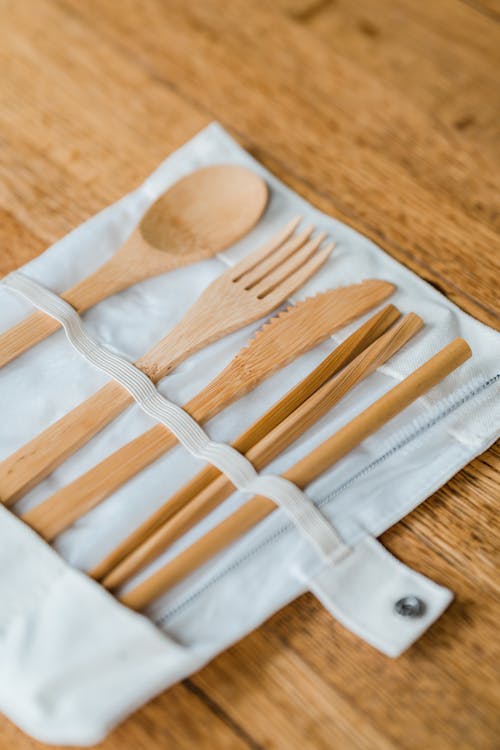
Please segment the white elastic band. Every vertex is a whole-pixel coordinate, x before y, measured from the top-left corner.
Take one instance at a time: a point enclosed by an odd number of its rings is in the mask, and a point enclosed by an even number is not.
[[[321,512],[297,486],[281,476],[257,473],[252,464],[241,454],[229,445],[213,441],[195,420],[179,406],[162,396],[147,376],[132,364],[98,344],[84,329],[79,315],[67,302],[41,285],[18,272],[13,272],[4,278],[1,283],[20,294],[38,308],[58,321],[63,328],[71,345],[85,360],[115,380],[130,393],[143,411],[169,429],[183,446],[193,455],[215,466],[226,475],[238,490],[247,493],[266,496],[282,507],[303,535],[313,543],[323,557],[330,560],[345,556],[349,549],[342,541],[334,527]]]

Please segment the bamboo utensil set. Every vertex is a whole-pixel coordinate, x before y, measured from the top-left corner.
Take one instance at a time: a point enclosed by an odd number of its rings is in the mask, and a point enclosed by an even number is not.
[[[250,229],[264,210],[267,193],[264,182],[241,167],[219,166],[196,171],[179,181],[152,206],[130,238],[107,264],[62,296],[81,311],[137,281],[214,254],[233,243]],[[178,324],[135,365],[156,383],[193,352],[270,313],[309,279],[327,259],[334,244],[323,245],[325,234],[313,235],[314,227],[298,232],[299,219],[290,222],[261,248],[250,254],[211,283]],[[302,381],[232,443],[259,470],[279,455],[355,386],[403,347],[424,325],[412,312],[399,320],[400,312],[390,304],[357,330]],[[373,280],[319,294],[285,310],[266,324],[217,377],[183,407],[194,419],[203,423],[279,369],[387,298],[394,289],[388,282]],[[213,466],[205,467],[89,573],[110,590],[122,585],[234,492],[231,482]],[[0,463],[0,500],[10,506],[133,402],[133,398],[114,380]],[[21,517],[49,541],[173,446],[177,439],[159,423]],[[466,342],[457,339],[354,419],[283,475],[302,488],[466,360],[471,354]],[[191,546],[120,599],[131,608],[142,609],[269,514],[276,507],[270,499],[256,496]],[[0,337],[0,367],[54,331],[59,324],[38,312]]]
[[[286,300],[321,267],[331,252],[332,243],[318,250],[325,235],[310,239],[313,227],[294,235],[299,220],[294,220],[274,236],[269,242],[215,279],[205,290],[179,323],[147,353],[134,363],[136,367],[146,373],[155,384],[184,360],[207,345],[266,315]],[[40,481],[133,403],[133,397],[114,381],[107,384],[91,397],[56,422],[0,465],[0,496],[5,504],[11,504]]]
[[[392,285],[379,281],[366,281],[361,284],[329,291],[318,295],[290,308],[267,323],[217,377],[183,407],[197,422],[205,422],[282,367],[323,340],[341,327],[386,299],[393,291]],[[125,482],[177,444],[174,435],[160,423],[110,455],[99,464],[57,492],[25,515],[24,520],[35,528],[45,539],[50,540],[85,513],[108,496]]]

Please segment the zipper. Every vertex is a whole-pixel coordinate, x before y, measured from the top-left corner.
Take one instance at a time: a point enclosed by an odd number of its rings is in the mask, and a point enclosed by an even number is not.
[[[326,506],[362,478],[364,478],[390,458],[421,437],[431,429],[467,403],[482,394],[500,380],[500,372],[486,380],[476,378],[453,394],[441,400],[433,406],[428,414],[414,418],[407,427],[400,428],[384,452],[351,476],[340,485],[317,501],[311,499],[319,509]],[[298,528],[289,520],[236,560],[211,576],[192,592],[152,618],[156,625],[161,627],[172,617],[187,607],[201,595],[231,573],[241,567],[284,534]]]

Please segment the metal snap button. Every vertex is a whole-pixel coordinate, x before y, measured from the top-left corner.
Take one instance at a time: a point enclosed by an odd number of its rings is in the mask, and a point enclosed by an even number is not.
[[[397,614],[404,617],[416,618],[422,616],[425,611],[425,604],[421,599],[412,595],[411,595],[400,598],[394,605],[394,609]]]

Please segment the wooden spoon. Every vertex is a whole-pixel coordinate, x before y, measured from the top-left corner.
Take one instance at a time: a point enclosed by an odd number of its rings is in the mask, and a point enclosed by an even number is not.
[[[78,311],[82,312],[110,296],[146,279],[215,255],[241,238],[257,223],[265,208],[268,194],[266,183],[258,175],[246,168],[234,165],[215,165],[196,170],[178,181],[151,206],[129,238],[110,259],[93,273],[61,295],[68,302]],[[4,365],[57,330],[59,323],[39,310],[0,336],[0,367]]]

